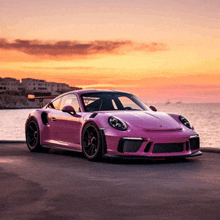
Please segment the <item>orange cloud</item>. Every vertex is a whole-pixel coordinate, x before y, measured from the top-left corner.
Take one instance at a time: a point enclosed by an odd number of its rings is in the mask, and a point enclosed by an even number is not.
[[[28,54],[32,55],[36,55],[40,56],[45,55],[52,57],[66,56],[70,56],[85,57],[90,55],[111,54],[123,54],[126,52],[138,51],[149,52],[153,52],[157,51],[166,50],[166,45],[159,43],[141,44],[133,42],[128,40],[124,41],[92,41],[85,43],[78,41],[59,41],[53,42],[34,40],[25,40],[17,39],[11,42],[7,41],[6,39],[2,38],[0,41],[0,49],[9,50],[14,50]]]

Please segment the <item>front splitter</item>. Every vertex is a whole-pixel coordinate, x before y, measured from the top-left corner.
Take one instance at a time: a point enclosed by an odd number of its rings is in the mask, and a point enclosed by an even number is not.
[[[165,158],[163,159],[169,158],[167,159],[172,158],[181,158],[192,157],[201,156],[202,154],[202,152],[200,151],[196,151],[198,152],[195,152],[189,155],[185,155],[171,156],[159,156],[155,157],[143,156],[138,156],[122,155],[115,155],[107,153],[102,156],[105,158],[110,158],[117,159],[115,158],[122,159],[158,159]]]

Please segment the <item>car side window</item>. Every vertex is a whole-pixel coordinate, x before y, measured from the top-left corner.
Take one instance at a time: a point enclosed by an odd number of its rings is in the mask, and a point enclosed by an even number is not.
[[[81,111],[77,97],[77,96],[73,94],[68,94],[70,95],[63,96],[61,102],[60,109],[61,111],[63,107],[68,105],[72,106],[75,110],[76,112],[80,112]]]
[[[59,110],[60,102],[61,99],[59,98],[49,104],[48,107],[49,108],[50,108],[54,109]]]

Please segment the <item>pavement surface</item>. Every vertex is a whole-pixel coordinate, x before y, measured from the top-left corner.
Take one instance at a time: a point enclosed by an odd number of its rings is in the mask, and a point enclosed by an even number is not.
[[[89,162],[79,153],[75,153],[64,151],[52,150],[48,153],[31,153],[24,143],[0,143],[0,219],[10,220],[31,219],[70,220],[68,219],[87,220],[110,220],[125,219],[132,220],[171,219],[195,220],[197,219],[220,220],[220,153],[204,152],[202,156],[185,160],[117,160],[107,159],[101,162]]]

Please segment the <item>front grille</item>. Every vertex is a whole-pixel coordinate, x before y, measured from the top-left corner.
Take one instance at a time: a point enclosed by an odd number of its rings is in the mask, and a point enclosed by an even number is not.
[[[200,142],[199,137],[193,137],[195,138],[191,138],[189,139],[190,145],[190,149],[192,150],[196,150],[200,148]]]
[[[153,143],[154,142],[149,142],[146,146],[144,150],[144,152],[147,152],[145,153],[149,152],[150,149]]]
[[[186,145],[186,151],[190,150],[189,149],[189,142],[187,140]]]
[[[119,141],[118,150],[118,151],[122,153],[127,152],[137,152],[140,148],[143,142],[143,140],[126,140],[122,139]]]
[[[170,153],[179,152],[183,152],[184,148],[184,143],[157,143],[159,144],[154,144],[153,151],[153,153]]]

